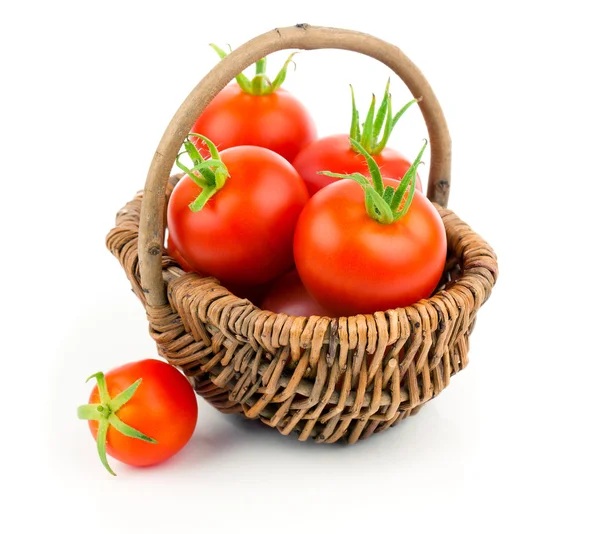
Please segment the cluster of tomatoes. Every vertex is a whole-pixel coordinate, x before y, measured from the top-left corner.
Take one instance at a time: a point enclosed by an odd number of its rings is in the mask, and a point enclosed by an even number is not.
[[[236,295],[248,298],[263,309],[294,315],[346,316],[406,306],[430,295],[441,277],[446,255],[446,237],[440,215],[423,194],[417,170],[423,150],[413,163],[386,145],[393,127],[415,99],[393,116],[389,81],[378,109],[374,97],[362,125],[352,96],[353,110],[350,133],[317,138],[315,123],[301,102],[280,86],[291,56],[272,83],[265,76],[265,59],[256,64],[256,77],[251,80],[242,74],[219,93],[200,116],[183,146],[193,165],[185,166],[178,157],[177,165],[186,172],[170,197],[167,215],[168,251],[185,269],[216,278]]]
[[[185,142],[176,164],[186,173],[174,189],[169,200],[167,218],[168,234],[167,251],[185,270],[213,276],[238,296],[246,297],[264,309],[296,316],[316,315],[334,317],[367,313],[408,305],[432,294],[442,274],[446,255],[446,236],[439,213],[423,194],[417,168],[426,146],[412,163],[386,145],[394,125],[415,100],[393,115],[388,85],[378,110],[374,97],[362,125],[352,96],[353,111],[350,132],[317,139],[315,124],[304,105],[281,87],[291,56],[272,82],[265,77],[265,58],[256,64],[256,76],[251,80],[240,73],[236,83],[224,88],[201,114]],[[142,466],[163,462],[179,451],[191,439],[197,420],[197,403],[192,387],[178,369],[158,360],[145,360],[93,375],[97,382],[88,404],[78,408],[79,418],[87,419],[102,462],[110,473],[107,454],[128,464]],[[182,163],[184,153],[191,159],[192,165]],[[222,58],[226,53],[213,45]]]

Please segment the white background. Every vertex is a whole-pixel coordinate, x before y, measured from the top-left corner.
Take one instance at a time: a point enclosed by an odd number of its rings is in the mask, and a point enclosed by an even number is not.
[[[598,233],[600,85],[598,81],[600,42],[593,2],[390,2],[318,1],[197,2],[3,2],[0,11],[0,157],[3,183],[0,214],[3,228],[1,350],[2,425],[0,431],[3,532],[124,532],[496,532],[597,532],[599,349]],[[454,159],[450,207],[492,244],[500,259],[500,280],[478,317],[467,367],[436,400],[403,424],[352,447],[304,444],[239,419],[219,414],[201,400],[197,433],[182,453],[159,467],[139,470],[111,461],[119,476],[110,478],[99,462],[86,425],[75,417],[76,406],[86,401],[91,387],[83,382],[90,373],[155,355],[143,311],[118,264],[103,244],[116,212],[143,184],[150,160],[167,123],[190,90],[216,62],[208,42],[237,46],[264,31],[301,22],[355,29],[377,35],[401,47],[428,77],[445,111],[453,139]],[[317,51],[300,53],[285,86],[303,100],[317,119],[320,135],[347,131],[349,120],[348,83],[353,83],[362,110],[373,91],[380,98],[388,73],[385,67],[351,53]],[[416,108],[404,118],[390,144],[413,157],[427,133]],[[396,78],[391,87],[397,106],[410,96]],[[272,74],[286,54],[269,61]]]

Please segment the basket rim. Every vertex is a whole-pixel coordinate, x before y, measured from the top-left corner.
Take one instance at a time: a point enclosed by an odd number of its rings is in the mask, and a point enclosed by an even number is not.
[[[292,318],[299,318],[307,320],[311,317],[323,318],[333,320],[372,316],[414,308],[415,306],[435,302],[439,296],[448,294],[454,297],[457,293],[456,287],[466,287],[471,290],[470,286],[465,284],[465,280],[479,280],[482,276],[482,269],[487,270],[492,277],[494,286],[498,276],[498,266],[496,253],[488,243],[469,227],[465,223],[468,233],[460,236],[453,240],[448,239],[448,257],[450,252],[455,253],[459,252],[457,245],[467,237],[478,239],[477,249],[489,258],[489,263],[483,265],[481,261],[471,262],[468,267],[464,265],[465,256],[473,251],[476,247],[462,246],[462,252],[456,254],[456,260],[462,267],[459,275],[450,288],[439,287],[428,297],[419,300],[408,306],[391,308],[370,313],[334,317],[324,316],[295,316],[263,309],[246,298],[239,297],[233,293],[214,276],[204,276],[194,272],[186,272],[178,265],[177,260],[168,255],[166,248],[162,252],[168,258],[167,262],[174,264],[163,270],[163,279],[168,284],[173,282],[175,278],[188,277],[213,283],[215,289],[223,290],[227,296],[233,297],[238,300],[234,303],[239,306],[247,302],[251,306],[264,313]],[[452,217],[458,219],[457,215],[451,209],[442,207],[434,202],[433,204],[441,217],[447,233],[447,218]],[[171,176],[170,180],[173,184],[184,176],[182,172]],[[480,304],[477,309],[489,298],[489,293]],[[167,191],[167,199],[171,192]],[[446,272],[447,265],[443,271]]]
[[[308,347],[310,332],[322,338],[322,344],[326,345],[335,340],[335,330],[339,329],[340,323],[367,323],[374,331],[378,320],[386,318],[395,322],[408,321],[416,332],[423,328],[417,317],[422,317],[423,308],[434,307],[438,316],[434,330],[447,321],[444,310],[455,309],[471,309],[473,316],[490,296],[498,276],[497,256],[491,246],[476,233],[451,210],[434,204],[443,221],[448,241],[448,256],[454,256],[462,268],[450,288],[438,287],[432,295],[408,306],[382,310],[369,314],[336,317],[318,316],[295,316],[262,309],[248,299],[237,296],[219,282],[217,278],[184,271],[174,258],[170,257],[163,243],[163,264],[162,273],[168,299],[166,306],[175,309],[176,292],[204,289],[203,309],[207,312],[199,318],[218,327],[222,332],[233,340],[249,342],[271,352],[290,343],[294,347]],[[284,324],[284,335],[278,339],[270,339],[264,334],[255,339],[247,329],[251,322],[257,331],[266,326],[267,330],[275,324]],[[129,218],[126,225],[118,225],[107,237],[107,245],[112,233],[122,227],[139,236],[139,216],[135,225]],[[167,202],[173,187],[184,173],[171,175],[166,193]],[[459,222],[461,229],[460,235],[448,235],[449,224]],[[143,297],[138,261],[136,272],[137,282]],[[118,212],[117,220],[128,215],[127,206]],[[139,191],[132,202],[142,201],[143,192]],[[222,320],[235,309],[236,313],[226,321]],[[295,350],[292,360],[297,360],[299,356]],[[143,299],[147,308],[153,307]]]

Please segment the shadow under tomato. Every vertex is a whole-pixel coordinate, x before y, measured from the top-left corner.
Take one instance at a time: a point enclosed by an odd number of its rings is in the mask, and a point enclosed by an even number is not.
[[[163,465],[170,464],[173,466],[177,463],[185,464],[189,466],[196,465],[200,463],[209,463],[214,459],[229,451],[239,445],[239,439],[235,432],[233,432],[228,429],[221,429],[214,432],[210,432],[210,428],[205,429],[199,428],[194,434],[190,440],[184,448],[167,462]]]

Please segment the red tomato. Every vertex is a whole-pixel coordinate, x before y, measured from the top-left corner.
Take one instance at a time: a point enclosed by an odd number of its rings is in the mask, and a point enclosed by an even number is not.
[[[179,265],[184,271],[188,272],[192,272],[193,270],[192,268],[181,254],[174,245],[170,236],[170,234],[167,238],[167,251],[168,255],[172,257]]]
[[[296,270],[293,270],[276,280],[272,287],[262,302],[261,308],[265,310],[269,310],[276,313],[283,313],[294,316],[299,316],[308,317],[312,315],[321,316],[331,316],[326,309],[315,302],[313,298],[309,295],[302,283]]]
[[[350,180],[343,179],[323,189],[308,202],[298,221],[294,243],[294,255],[298,272],[309,293],[320,304],[339,316],[368,313],[406,306],[430,295],[435,288],[443,271],[447,248],[445,231],[441,218],[432,204],[422,193],[416,190],[410,208],[404,217],[391,224],[380,223],[371,218],[365,209],[365,197],[361,186]],[[384,185],[398,186],[397,181],[384,178]]]
[[[240,286],[228,284],[227,288],[231,293],[240,298],[247,299],[256,305],[260,302],[269,289],[270,284],[255,285],[249,286]],[[192,272],[194,271],[174,245],[169,235],[167,239],[167,251],[170,256],[177,261],[177,262],[182,269],[187,272]],[[204,276],[202,273],[198,272],[199,276]]]
[[[159,463],[171,457],[184,447],[190,439],[194,431],[197,419],[197,400],[193,389],[184,375],[174,367],[160,360],[146,359],[121,366],[110,371],[104,377],[109,397],[114,401],[119,395],[141,378],[141,382],[129,400],[114,412],[120,421],[156,442],[152,443],[137,438],[126,436],[111,424],[106,435],[106,453],[124,463],[135,466],[147,466]],[[110,413],[97,384],[92,391],[89,401],[90,405],[104,405],[104,414]],[[103,424],[98,420],[89,420],[89,427],[93,436],[97,439],[99,424]],[[101,383],[102,377],[97,382]]]
[[[369,176],[368,167],[364,157],[352,150],[347,134],[338,134],[321,138],[306,146],[298,155],[292,163],[306,184],[310,197],[325,186],[340,180],[337,178],[316,174],[321,171],[329,171],[335,173],[349,174],[357,172]],[[412,163],[394,149],[385,147],[380,154],[372,155],[385,177],[401,180]],[[417,174],[416,183],[416,189],[422,192],[422,184]]]
[[[186,175],[175,187],[169,200],[167,217],[169,232],[175,246],[194,270],[216,277],[225,285],[246,286],[266,283],[293,267],[293,234],[298,217],[308,198],[305,185],[291,164],[278,154],[264,148],[252,146],[243,146],[224,150],[221,154],[222,161],[226,166],[230,175],[225,184],[207,203],[199,212],[192,212],[188,206],[201,192],[200,187]]]
[[[246,286],[240,286],[228,284],[227,289],[233,294],[241,298],[250,300],[251,302],[255,304],[260,302],[269,288],[269,284]],[[174,245],[169,235],[167,239],[167,252],[172,258],[176,260],[180,267],[187,272],[194,272],[194,271]],[[199,275],[204,276],[202,273],[198,272]]]
[[[235,83],[227,86],[214,98],[197,120],[191,131],[204,135],[213,141],[220,151],[235,146],[250,145],[263,147],[272,150],[291,162],[301,149],[316,138],[316,127],[308,112],[301,102],[284,89],[280,88],[271,94],[254,96],[246,93]],[[195,141],[204,156],[208,156],[208,151],[201,141]]]

